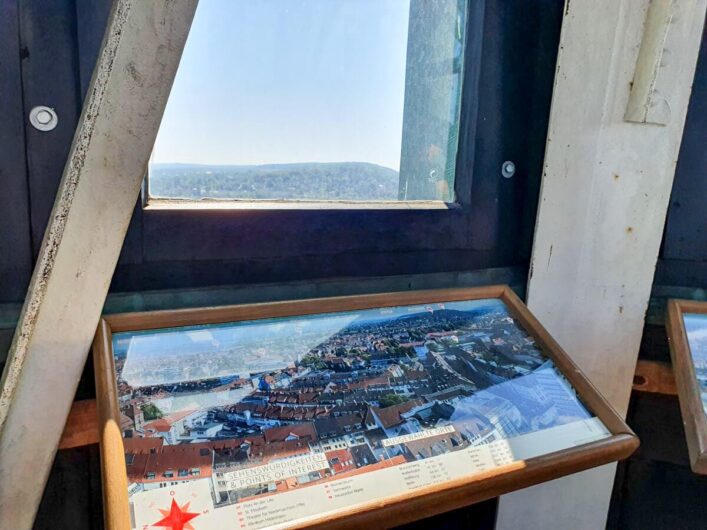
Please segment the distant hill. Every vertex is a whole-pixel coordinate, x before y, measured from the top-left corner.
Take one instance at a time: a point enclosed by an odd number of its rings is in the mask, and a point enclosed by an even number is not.
[[[398,200],[399,173],[395,170],[374,164],[358,162],[309,163],[242,166],[236,165],[160,164],[151,164],[149,182],[151,196],[161,198],[204,199],[208,198],[219,199],[302,200]]]
[[[439,322],[446,322],[463,320],[468,321],[491,313],[498,312],[498,308],[492,307],[478,307],[478,308],[467,310],[445,309],[436,309],[432,312],[424,311],[392,317],[387,320],[375,319],[371,320],[365,316],[349,325],[349,328],[361,327],[365,327],[372,324],[384,327],[387,326],[394,326],[403,321],[410,325],[411,328],[424,326]]]

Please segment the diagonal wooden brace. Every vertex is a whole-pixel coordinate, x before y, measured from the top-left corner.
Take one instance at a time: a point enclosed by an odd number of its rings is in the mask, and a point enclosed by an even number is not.
[[[20,318],[2,378],[0,402],[0,528],[21,530],[31,528],[103,305],[192,20],[198,0],[115,0],[103,44]]]

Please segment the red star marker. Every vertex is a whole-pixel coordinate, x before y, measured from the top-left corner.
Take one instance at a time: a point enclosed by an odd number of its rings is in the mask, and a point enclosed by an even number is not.
[[[164,517],[163,519],[153,524],[152,527],[164,527],[169,528],[172,530],[194,530],[192,525],[187,522],[198,516],[200,513],[190,513],[187,511],[190,503],[187,503],[181,507],[179,507],[174,499],[172,499],[170,510],[159,510]]]

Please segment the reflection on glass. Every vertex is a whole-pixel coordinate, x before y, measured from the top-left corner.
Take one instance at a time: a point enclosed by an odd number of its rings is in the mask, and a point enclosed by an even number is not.
[[[609,436],[604,426],[585,409],[572,388],[498,299],[487,299],[168,329],[114,334],[113,345],[132,500],[165,484],[167,473],[183,472],[173,484],[196,484],[212,493],[214,511],[268,494],[291,491],[348,477],[361,481],[370,473],[387,472],[399,466],[404,471],[397,488],[414,488]],[[432,459],[424,473],[408,466]]]
[[[467,0],[200,0],[159,131],[149,167],[149,196],[155,198],[198,199],[345,201],[454,200],[454,173],[456,160]]]
[[[702,401],[705,412],[707,415],[707,314],[685,313],[683,317],[691,355],[695,370],[698,383],[701,393]]]

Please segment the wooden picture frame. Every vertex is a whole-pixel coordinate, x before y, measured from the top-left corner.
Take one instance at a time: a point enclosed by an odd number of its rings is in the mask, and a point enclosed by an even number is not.
[[[131,528],[128,493],[128,484],[111,335],[115,333],[309,315],[428,304],[448,304],[459,302],[497,299],[504,303],[513,324],[523,329],[534,341],[533,346],[548,358],[571,386],[593,421],[598,419],[606,429],[604,437],[555,451],[521,460],[514,460],[493,468],[381,498],[376,498],[332,512],[322,512],[287,526],[294,528],[337,528],[390,527],[458,508],[549,480],[628,457],[640,445],[637,437],[509,287],[501,285],[475,288],[460,288],[391,293],[193,309],[110,315],[100,321],[94,343],[94,356],[99,416],[105,523],[109,530],[125,530]],[[314,485],[299,489],[305,492]]]
[[[683,421],[691,468],[696,474],[707,474],[707,406],[703,404],[702,395],[703,391],[700,387],[685,321],[685,315],[704,315],[707,323],[707,302],[673,299],[668,301],[666,327],[674,374]]]

